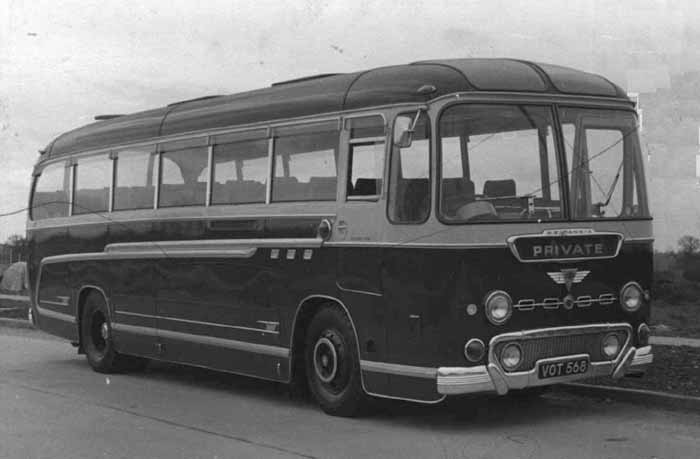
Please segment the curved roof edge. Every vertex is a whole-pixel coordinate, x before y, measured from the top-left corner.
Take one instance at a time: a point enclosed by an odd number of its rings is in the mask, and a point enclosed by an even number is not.
[[[165,107],[136,113],[87,125],[62,134],[49,144],[43,159],[99,148],[106,148],[129,142],[143,141],[160,136],[260,122],[371,107],[395,103],[425,102],[425,96],[417,92],[419,87],[428,84],[436,87],[433,98],[456,92],[473,91],[490,91],[548,93],[618,98],[627,98],[625,91],[602,76],[561,66],[513,59],[473,58],[420,61],[405,65],[382,67],[354,73],[322,75],[302,78],[274,84],[270,87],[236,94],[203,98],[171,104]]]

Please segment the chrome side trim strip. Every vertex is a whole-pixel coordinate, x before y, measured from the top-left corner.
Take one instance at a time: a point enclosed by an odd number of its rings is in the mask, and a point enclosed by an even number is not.
[[[112,322],[111,327],[115,331],[155,337],[158,336],[157,329],[150,327],[136,326],[132,325],[128,325],[120,323],[116,323]]]
[[[36,310],[39,315],[44,316],[58,320],[59,320],[73,324],[76,324],[76,320],[74,316],[69,314],[60,313],[49,309],[44,308],[36,304]]]
[[[176,340],[185,341],[200,344],[209,345],[259,354],[268,355],[288,359],[290,355],[290,349],[277,346],[266,345],[234,340],[201,335],[196,335],[168,330],[158,329],[157,333],[159,337],[168,338]]]
[[[121,315],[160,320],[166,320],[178,322],[222,328],[234,329],[258,332],[272,334],[279,334],[277,330],[241,326],[216,323],[201,321],[177,318],[166,316],[145,314],[121,311],[116,311],[116,315]],[[256,321],[268,325],[266,324],[278,326],[279,322]]]
[[[107,245],[104,252],[90,252],[59,255],[47,257],[41,260],[41,265],[55,263],[75,261],[155,258],[197,258],[201,257],[216,258],[251,258],[260,247],[292,247],[315,248],[321,247],[322,240],[317,238],[311,239],[299,239],[251,239],[176,241],[154,241],[134,243],[116,243]]]
[[[116,314],[119,315],[131,316],[144,318],[153,319],[157,319],[157,316],[153,315],[144,314],[131,312],[123,311],[115,311]]]
[[[340,283],[336,281],[336,286],[342,291],[353,293],[368,295],[373,296],[381,297],[384,295],[380,293],[379,293],[361,290],[352,289],[346,288],[340,285]]]
[[[62,307],[68,306],[68,302],[63,302],[48,300],[42,300],[41,299],[40,304],[45,304],[57,306],[64,306]]]
[[[412,366],[399,364],[373,361],[361,360],[360,365],[362,370],[370,372],[391,374],[395,375],[421,378],[434,379],[437,375],[437,368]]]
[[[248,255],[248,250],[263,247],[295,247],[316,248],[321,247],[323,240],[319,238],[276,238],[265,239],[258,238],[254,239],[210,239],[179,241],[156,241],[125,243],[114,243],[106,245],[104,251],[108,253],[123,253],[140,252],[146,250],[151,252],[155,248],[159,251],[167,251],[171,252],[182,251],[215,251],[219,252],[223,250],[238,251],[242,250],[241,255],[253,256],[254,252]]]
[[[271,218],[317,218],[321,219],[328,218],[334,211],[330,210],[326,213],[304,213],[298,205],[303,202],[290,202],[281,209],[278,202],[277,213],[264,204],[248,206],[242,214],[240,208],[244,204],[216,205],[208,207],[198,207],[147,209],[121,210],[111,213],[108,220],[105,215],[82,214],[72,217],[59,217],[28,222],[27,230],[38,230],[71,227],[87,225],[104,224],[108,222],[125,224],[130,223],[215,220],[223,219],[232,221]],[[314,204],[336,204],[329,201],[321,201]],[[298,212],[293,212],[296,208]]]
[[[242,341],[180,332],[150,327],[128,325],[112,322],[112,328],[116,330],[149,336],[154,336],[199,344],[210,345],[230,349],[265,355],[269,355],[285,359],[289,358],[290,353],[288,348],[276,346],[246,342]]]
[[[252,331],[277,335],[280,332],[276,331],[273,331],[260,328],[231,325],[222,324],[177,318],[166,316],[152,316],[155,318],[161,320],[165,320],[198,325],[212,326],[213,327],[235,329],[248,331]]]
[[[453,249],[465,248],[470,249],[505,248],[507,248],[507,244],[503,243],[431,243],[409,242],[387,242],[337,241],[333,242],[329,241],[324,244],[324,246],[333,247],[379,247],[398,248],[402,247],[417,248]]]

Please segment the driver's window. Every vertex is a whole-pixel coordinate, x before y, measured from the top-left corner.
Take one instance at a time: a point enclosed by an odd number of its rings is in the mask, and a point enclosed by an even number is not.
[[[389,219],[394,223],[421,223],[427,220],[430,212],[430,126],[428,117],[422,112],[400,115],[396,118],[394,126],[394,143],[391,155],[390,178],[390,187],[388,209]],[[397,133],[408,128],[409,125],[415,128],[409,145],[398,146]]]

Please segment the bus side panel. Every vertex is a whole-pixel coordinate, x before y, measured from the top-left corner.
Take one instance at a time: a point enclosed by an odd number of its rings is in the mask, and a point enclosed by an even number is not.
[[[164,359],[275,379],[286,379],[286,351],[280,346],[279,327],[279,309],[270,304],[268,298],[273,276],[262,249],[249,259],[162,259],[156,263],[158,332]]]
[[[38,278],[39,286],[37,293],[37,314],[36,318],[39,328],[48,333],[76,342],[78,341],[78,331],[76,319],[75,299],[70,283],[70,273],[68,263],[53,263],[43,265]]]
[[[48,264],[41,267],[41,263],[44,258],[65,253],[68,242],[68,231],[64,228],[51,228],[28,232],[31,250],[28,266],[31,297],[34,308],[34,317],[39,328],[48,333],[73,341],[77,341],[77,326],[75,319],[74,301],[70,287],[68,267],[65,263]]]
[[[156,356],[156,330],[155,303],[153,282],[154,260],[141,260],[112,260],[102,263],[100,268],[105,274],[109,282],[111,292],[109,300],[112,312],[113,331],[116,347],[121,353],[151,357]]]

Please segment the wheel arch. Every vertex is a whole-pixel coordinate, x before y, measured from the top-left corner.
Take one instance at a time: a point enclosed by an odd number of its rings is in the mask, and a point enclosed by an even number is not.
[[[294,383],[299,378],[304,376],[304,342],[305,332],[311,320],[318,311],[320,311],[325,304],[332,303],[340,306],[348,318],[351,325],[356,342],[358,359],[361,359],[359,338],[355,324],[349,310],[341,300],[335,297],[317,294],[319,295],[310,295],[301,300],[297,308],[293,319],[290,340],[290,363],[289,382]],[[364,386],[362,371],[360,371],[360,380],[364,391],[367,392]]]
[[[93,292],[97,292],[102,296],[106,306],[110,322],[112,318],[112,314],[108,297],[104,289],[96,285],[90,284],[85,284],[78,289],[76,296],[77,300],[76,305],[76,318],[78,342],[78,353],[84,353],[81,330],[82,324],[82,317],[85,304],[87,297]]]

